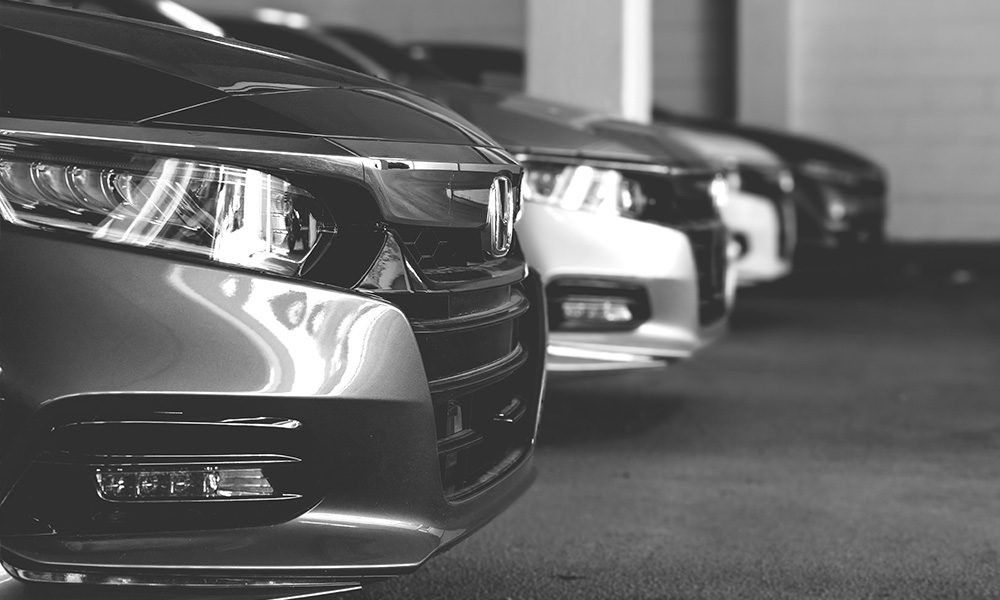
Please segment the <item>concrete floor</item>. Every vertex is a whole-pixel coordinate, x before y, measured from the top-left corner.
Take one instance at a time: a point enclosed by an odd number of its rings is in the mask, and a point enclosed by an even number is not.
[[[900,276],[874,286],[808,282],[754,290],[741,297],[730,337],[692,362],[666,371],[551,383],[536,460],[541,474],[534,488],[504,516],[417,573],[349,596],[356,599],[761,598],[1000,598],[1000,284],[941,274],[929,278]]]

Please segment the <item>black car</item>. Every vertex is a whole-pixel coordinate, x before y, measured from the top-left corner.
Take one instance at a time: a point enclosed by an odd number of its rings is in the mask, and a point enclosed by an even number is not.
[[[514,233],[522,169],[497,143],[448,109],[395,85],[274,50],[163,26],[13,2],[0,2],[0,349],[0,561],[20,582],[148,586],[318,586],[337,590],[410,571],[491,520],[526,490],[533,478],[532,455],[544,375],[545,319],[539,278],[528,270]],[[0,595],[38,593],[0,577]]]
[[[685,116],[656,105],[652,113],[655,121],[709,131],[722,132],[746,138],[761,144],[782,158],[793,171],[798,212],[797,234],[800,249],[807,252],[823,249],[870,249],[879,247],[885,240],[888,186],[886,171],[871,160],[857,153],[826,141],[771,129]],[[410,56],[457,79],[477,85],[498,86],[504,89],[523,89],[525,63],[523,53],[513,49],[464,43],[420,42],[409,45]]]

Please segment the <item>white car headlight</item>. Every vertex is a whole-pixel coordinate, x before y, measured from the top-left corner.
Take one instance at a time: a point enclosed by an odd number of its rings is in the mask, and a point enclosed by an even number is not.
[[[730,196],[732,192],[731,185],[729,179],[726,175],[719,173],[713,180],[710,185],[709,192],[717,209],[722,210],[728,205],[731,199]]]
[[[522,188],[523,201],[556,206],[562,209],[633,218],[640,218],[649,201],[640,184],[623,175],[620,171],[583,165],[534,164],[530,163],[525,166]]]

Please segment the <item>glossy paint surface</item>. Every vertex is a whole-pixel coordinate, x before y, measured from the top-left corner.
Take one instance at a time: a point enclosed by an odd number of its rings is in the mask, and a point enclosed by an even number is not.
[[[624,218],[613,218],[528,203],[525,208],[525,217],[516,228],[523,247],[545,282],[561,277],[604,277],[642,286],[649,294],[652,312],[651,318],[635,330],[623,332],[550,332],[548,369],[558,371],[589,370],[651,366],[647,359],[672,360],[687,358],[708,340],[701,337],[698,322],[698,295],[695,266],[687,237],[676,230]]]
[[[134,398],[132,409],[170,407],[194,419],[205,412],[243,418],[264,415],[301,421],[328,462],[327,497],[315,508],[293,521],[265,528],[134,535],[75,537],[29,536],[5,538],[3,551],[23,559],[70,568],[221,569],[300,571],[373,576],[412,570],[437,550],[476,529],[520,495],[533,477],[528,462],[485,493],[459,505],[449,505],[442,497],[428,387],[412,332],[399,310],[381,301],[292,282],[167,261],[129,251],[67,243],[4,231],[0,233],[2,254],[21,256],[22,260],[0,262],[0,279],[17,287],[19,294],[4,294],[0,304],[5,342],[0,349],[5,394],[37,416],[26,422],[25,436],[65,412],[120,414],[121,409],[102,408]]]
[[[734,235],[742,236],[747,244],[746,252],[736,262],[735,267],[741,284],[749,284],[770,281],[783,277],[791,271],[791,261],[780,254],[778,243],[780,232],[780,218],[773,202],[766,198],[743,192],[737,192],[730,195],[728,204],[721,210],[723,219]]]
[[[4,411],[0,498],[35,464],[63,425],[136,419],[185,423],[183,427],[267,419],[302,423],[296,433],[317,476],[309,481],[318,489],[299,516],[265,526],[259,522],[227,529],[183,526],[163,532],[146,524],[128,533],[59,535],[58,523],[5,536],[0,551],[4,560],[70,572],[78,568],[114,574],[133,567],[152,577],[205,573],[264,578],[313,574],[343,582],[406,572],[489,521],[523,493],[533,478],[530,438],[510,468],[460,503],[445,500],[437,450],[438,434],[424,363],[409,320],[399,309],[375,296],[336,285],[268,275],[168,253],[121,248],[54,232],[27,233],[4,223],[0,235],[0,279],[6,292],[0,298],[0,390]],[[520,177],[520,168],[495,142],[443,107],[391,85],[268,50],[247,48],[236,42],[100,17],[0,3],[0,67],[9,82],[48,99],[37,105],[30,93],[0,99],[0,150],[16,154],[27,148],[81,160],[135,153],[177,157],[258,168],[302,185],[335,213],[385,228],[391,224],[483,226],[487,209],[481,198],[498,172]],[[49,83],[59,78],[32,70],[30,59],[67,58],[82,78],[95,73],[121,86],[151,85],[119,104],[102,105],[88,90],[56,97]],[[540,316],[525,329],[531,357],[525,391],[540,395],[543,341]],[[507,285],[525,278],[523,259],[512,257],[499,268],[485,268],[480,285]],[[224,108],[221,115],[181,110],[203,101]],[[532,287],[532,310],[541,314],[539,287]],[[310,111],[323,111],[326,119],[310,118]],[[48,527],[58,535],[31,535]]]
[[[273,50],[254,47],[229,39],[134,22],[123,28],[121,20],[60,9],[48,9],[7,3],[0,6],[0,72],[5,82],[5,93],[0,99],[0,115],[62,117],[116,121],[153,121],[310,134],[377,137],[438,143],[494,145],[488,137],[441,106],[384,81]]]
[[[6,318],[0,362],[7,384],[21,390],[28,398],[51,399],[73,394],[112,392],[188,392],[256,395],[335,396],[346,398],[412,399],[419,392],[423,371],[409,324],[397,308],[380,301],[278,279],[172,261],[109,247],[71,243],[6,231],[0,237],[1,253],[21,259],[0,262],[0,279],[18,292],[0,297],[0,311]],[[72,290],[72,294],[56,294],[58,288]]]

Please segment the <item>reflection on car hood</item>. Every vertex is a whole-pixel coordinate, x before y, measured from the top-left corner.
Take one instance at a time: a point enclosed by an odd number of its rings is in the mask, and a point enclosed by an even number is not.
[[[736,129],[733,133],[744,136],[767,146],[787,161],[794,164],[809,160],[828,162],[850,168],[871,170],[880,168],[873,161],[861,155],[843,147],[835,145],[825,141],[801,135],[795,135],[779,131],[764,128],[743,126]]]
[[[658,108],[653,112],[659,123],[685,126],[701,131],[726,134],[743,137],[763,145],[789,163],[793,165],[806,161],[821,161],[856,169],[875,170],[879,168],[873,161],[857,153],[826,141],[806,136],[758,126],[750,126],[675,114]]]
[[[450,107],[494,137],[510,151],[546,154],[572,155],[593,159],[630,161],[700,168],[708,167],[702,157],[692,149],[668,139],[649,126],[621,121],[581,108],[500,91],[478,88],[464,84],[440,81],[415,81],[410,84],[413,88]]]
[[[712,161],[722,165],[740,164],[773,169],[782,167],[784,163],[776,154],[760,144],[743,137],[723,133],[697,129],[674,125],[660,125],[670,136],[683,142],[700,152]]]
[[[167,122],[312,135],[362,137],[494,147],[497,143],[448,109],[393,84],[307,59],[230,40],[122,18],[12,3],[0,3],[0,72],[6,85],[0,107],[8,115],[130,122]],[[2,44],[11,44],[18,52],[6,51]]]

